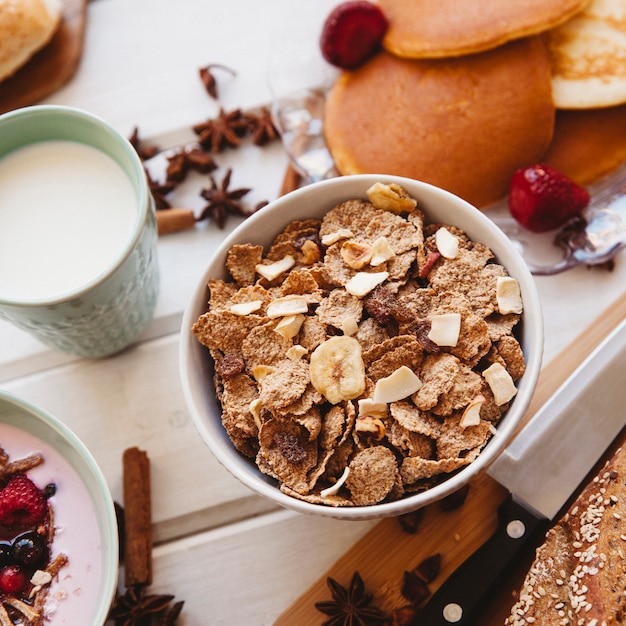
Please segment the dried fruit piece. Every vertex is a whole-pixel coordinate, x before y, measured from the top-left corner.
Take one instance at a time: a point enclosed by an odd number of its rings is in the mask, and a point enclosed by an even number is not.
[[[496,297],[498,305],[498,310],[500,314],[505,315],[510,313],[521,314],[523,310],[523,306],[520,288],[518,281],[511,277],[497,277],[496,288]]]
[[[253,301],[245,302],[233,304],[228,310],[232,313],[236,315],[244,316],[254,312],[260,309],[263,303],[261,300],[255,300]]]
[[[257,264],[255,268],[258,273],[269,281],[273,280],[291,268],[295,264],[295,260],[291,255],[287,255],[280,260],[270,264]]]
[[[517,170],[512,177],[509,196],[509,208],[512,216],[524,227],[534,232],[544,232],[558,228],[577,215],[589,204],[590,196],[587,190],[559,171],[542,163]]]
[[[389,211],[396,214],[408,213],[414,210],[417,204],[416,200],[410,196],[404,188],[394,183],[388,184],[377,182],[368,189],[366,193],[371,203],[377,208]]]
[[[430,318],[431,326],[430,330],[428,334],[428,339],[439,346],[453,347],[457,345],[460,332],[461,316],[457,313],[444,313],[446,314],[434,315]]]
[[[435,242],[440,255],[449,260],[455,259],[458,255],[459,249],[459,238],[444,227],[440,227],[435,234]]]
[[[361,348],[359,343],[356,339],[346,336],[337,336],[329,339],[318,346],[310,356],[310,374],[311,382],[317,391],[323,395],[332,404],[337,404],[344,400],[352,400],[362,394],[365,388],[365,369],[361,354]]]
[[[493,393],[496,405],[499,406],[506,403],[516,395],[517,389],[510,375],[504,366],[496,362],[484,371],[483,375]]]
[[[408,367],[403,365],[397,369],[390,375],[377,381],[374,391],[373,400],[374,404],[386,404],[400,400],[413,394],[419,390],[422,385],[422,383],[418,376]]]
[[[380,46],[384,34],[388,25],[386,18],[379,7],[367,1],[361,0],[352,0],[340,4],[331,12],[325,21],[320,41],[320,45],[323,57],[331,64],[344,69],[353,69],[360,65],[375,53]]]
[[[383,283],[389,276],[389,272],[374,272],[370,273],[366,272],[360,272],[356,274],[346,283],[345,288],[348,293],[357,297],[362,297],[368,294],[377,286]]]

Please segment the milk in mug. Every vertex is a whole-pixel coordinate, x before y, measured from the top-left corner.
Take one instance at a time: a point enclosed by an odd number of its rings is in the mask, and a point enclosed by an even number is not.
[[[75,291],[97,280],[117,263],[130,243],[139,213],[138,200],[131,181],[120,166],[108,155],[89,145],[69,140],[45,140],[21,147],[0,158],[0,297],[27,302],[32,301],[51,300]]]

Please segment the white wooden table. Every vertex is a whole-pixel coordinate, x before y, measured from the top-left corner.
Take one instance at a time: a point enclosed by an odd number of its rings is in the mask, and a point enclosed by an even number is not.
[[[79,359],[47,349],[21,331],[0,321],[0,387],[36,404],[66,422],[91,450],[106,476],[114,498],[121,502],[121,457],[124,449],[135,445],[147,451],[152,467],[155,564],[153,591],[171,593],[186,603],[180,621],[184,626],[269,624],[373,524],[369,522],[345,522],[307,517],[275,509],[242,486],[219,465],[197,435],[183,400],[178,373],[178,348],[182,312],[209,256],[226,234],[212,223],[160,238],[161,292],[154,320],[140,341],[122,354],[99,361]],[[192,138],[190,126],[215,115],[219,105],[208,97],[198,77],[199,67],[220,62],[238,73],[220,83],[220,100],[225,109],[255,107],[270,102],[266,78],[272,20],[298,20],[298,6],[285,0],[232,0],[224,3],[217,0],[99,0],[89,5],[85,49],[80,69],[68,85],[45,101],[79,107],[101,116],[128,137],[136,125],[147,142],[170,148]],[[580,268],[557,276],[536,279],[544,304],[546,338],[544,362],[551,360],[623,292],[626,276],[626,257],[622,253],[613,272]],[[245,147],[218,157],[218,179],[232,165],[234,187],[252,187],[249,203],[277,197],[287,161],[280,144],[265,148]],[[193,207],[200,206],[197,177],[177,197]],[[229,230],[237,221],[230,217]]]

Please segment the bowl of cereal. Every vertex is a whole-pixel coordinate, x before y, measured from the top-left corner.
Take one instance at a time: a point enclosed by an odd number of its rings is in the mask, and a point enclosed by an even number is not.
[[[104,625],[113,601],[118,579],[118,531],[113,501],[106,482],[93,457],[83,444],[62,422],[34,405],[7,392],[0,391],[0,592],[2,605],[14,623],[45,624],[52,626],[69,626],[73,624]]]
[[[186,402],[200,435],[218,460],[245,485],[281,506],[301,512],[346,519],[373,519],[410,512],[452,494],[492,463],[512,437],[530,401],[538,378],[543,350],[543,322],[538,293],[527,266],[509,239],[480,211],[454,195],[426,183],[386,175],[354,175],[318,182],[285,195],[247,219],[226,238],[203,272],[183,316],[180,354],[181,378]]]

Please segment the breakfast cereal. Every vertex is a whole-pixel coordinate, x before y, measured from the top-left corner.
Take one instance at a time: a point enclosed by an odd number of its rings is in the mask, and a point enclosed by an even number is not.
[[[280,490],[296,498],[332,506],[369,506],[430,488],[473,461],[480,454],[517,391],[516,382],[524,374],[525,358],[514,332],[521,316],[519,285],[494,258],[492,251],[452,225],[426,224],[423,212],[401,187],[379,183],[371,189],[367,200],[349,199],[332,208],[321,220],[294,221],[278,234],[267,251],[255,244],[237,244],[227,253],[228,280],[210,279],[208,310],[192,325],[195,336],[209,351],[215,365],[214,383],[225,429],[237,451],[255,461],[260,471],[276,479]],[[501,295],[503,277],[506,281],[506,305]]]

